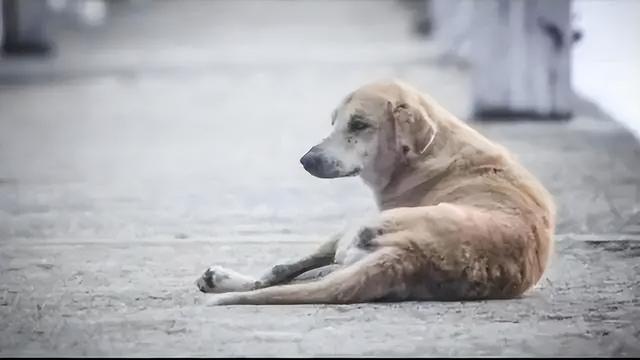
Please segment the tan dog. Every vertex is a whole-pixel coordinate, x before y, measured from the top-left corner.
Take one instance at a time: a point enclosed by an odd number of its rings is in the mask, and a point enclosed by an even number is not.
[[[332,178],[359,174],[374,193],[381,213],[352,232],[348,232],[334,237],[309,256],[289,264],[277,265],[264,276],[256,279],[219,267],[210,268],[196,281],[201,291],[221,293],[212,297],[210,303],[216,305],[235,304],[353,303],[377,301],[501,299],[518,297],[537,283],[544,272],[552,249],[555,220],[555,209],[551,197],[535,178],[515,161],[505,149],[491,142],[441,107],[431,98],[398,81],[367,84],[349,95],[333,113],[334,130],[330,136],[310,150],[301,160],[306,170],[317,177]],[[325,276],[305,282],[304,278]]]

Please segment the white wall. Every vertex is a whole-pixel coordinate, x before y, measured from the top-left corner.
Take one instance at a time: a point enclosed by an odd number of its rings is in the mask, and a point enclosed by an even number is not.
[[[574,89],[580,94],[592,100],[640,137],[640,0],[574,0],[573,11],[575,15],[574,26],[584,31],[583,39],[574,46],[572,76]]]

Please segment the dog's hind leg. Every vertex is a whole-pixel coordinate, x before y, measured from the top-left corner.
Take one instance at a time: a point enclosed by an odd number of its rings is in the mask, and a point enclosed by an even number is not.
[[[401,249],[394,248],[384,248],[371,253],[359,261],[336,271],[317,281],[271,287],[250,291],[215,295],[208,301],[208,305],[261,304],[310,304],[314,303],[341,304],[371,302],[391,297],[399,299],[407,298],[410,293],[406,279],[411,276],[413,271],[412,266],[402,258],[406,256]]]

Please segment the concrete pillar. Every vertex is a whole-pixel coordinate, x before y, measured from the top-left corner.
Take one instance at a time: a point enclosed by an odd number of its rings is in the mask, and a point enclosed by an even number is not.
[[[484,0],[475,2],[470,34],[471,40],[471,56],[473,88],[472,94],[475,116],[481,118],[535,118],[566,119],[572,116],[571,99],[570,59],[573,37],[570,25],[571,0]]]
[[[4,5],[3,2],[5,1],[1,0],[0,1],[0,49],[1,49],[4,43],[4,29],[3,10]],[[2,57],[2,53],[0,50],[0,58]]]
[[[51,49],[51,45],[48,32],[49,8],[46,0],[2,0],[3,25],[4,39],[2,47],[6,54],[19,54],[23,55],[32,54],[47,54]]]
[[[413,19],[413,27],[415,31],[419,34],[423,36],[430,36],[432,31],[434,21],[432,11],[432,0],[406,0],[401,2],[408,6],[412,14]]]
[[[474,5],[479,0],[431,0],[429,4],[429,11],[431,16],[433,29],[433,39],[440,50],[441,55],[445,58],[455,58],[466,61],[469,57],[471,36],[472,28],[471,27]]]

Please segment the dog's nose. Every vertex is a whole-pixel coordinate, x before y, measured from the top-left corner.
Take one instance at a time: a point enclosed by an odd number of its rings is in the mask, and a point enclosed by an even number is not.
[[[315,148],[313,148],[303,156],[300,161],[304,168],[308,171],[312,171],[317,170],[321,166],[322,160],[319,151]]]

